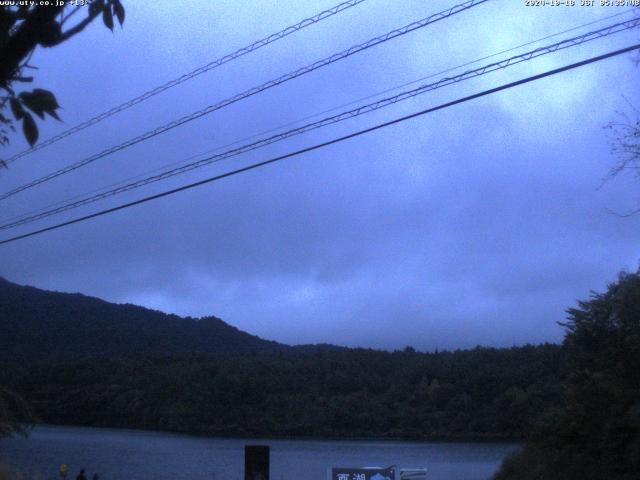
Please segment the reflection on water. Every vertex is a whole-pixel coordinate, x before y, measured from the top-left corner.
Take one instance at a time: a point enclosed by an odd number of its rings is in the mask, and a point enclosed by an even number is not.
[[[430,480],[482,480],[490,478],[506,455],[519,446],[512,443],[418,443],[375,441],[344,441],[215,439],[162,433],[125,430],[46,426],[36,428],[30,437],[0,440],[0,462],[11,464],[23,472],[45,479],[56,474],[61,463],[69,464],[69,478],[73,479],[81,467],[86,467],[89,479],[96,470],[102,480],[138,479],[143,480],[239,480],[243,479],[244,445],[249,444],[264,444],[271,446],[271,480],[325,480],[328,466],[388,466],[394,464],[400,467],[428,467]]]

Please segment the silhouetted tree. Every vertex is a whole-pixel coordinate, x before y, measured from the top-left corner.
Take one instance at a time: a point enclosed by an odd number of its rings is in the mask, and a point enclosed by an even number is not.
[[[26,71],[34,68],[29,62],[32,54],[38,46],[50,48],[61,44],[83,31],[94,19],[101,16],[106,27],[113,30],[115,17],[122,26],[126,13],[120,0],[94,0],[86,5],[74,6],[69,2],[65,2],[61,5],[40,5],[36,2],[19,2],[27,5],[0,6],[0,89],[4,90],[4,94],[0,97],[0,144],[5,145],[9,142],[9,130],[15,130],[14,123],[21,122],[24,135],[30,145],[36,144],[38,137],[38,128],[32,114],[36,114],[40,119],[44,119],[46,114],[58,119],[56,111],[59,107],[57,100],[52,92],[40,88],[18,92],[17,85],[34,80]],[[87,15],[81,20],[71,25],[79,11],[86,11]]]
[[[19,395],[13,391],[0,386],[0,438],[17,434],[26,434],[30,427],[32,421],[34,420],[31,409],[25,400]]]
[[[589,301],[579,302],[578,308],[569,308],[564,345],[567,355],[564,401],[561,408],[550,410],[522,452],[507,460],[496,478],[500,480],[530,480],[544,478],[563,480],[637,479],[640,472],[640,273],[622,273],[616,282],[610,285],[604,294],[593,293]]]
[[[612,151],[617,157],[617,161],[610,173],[611,178],[619,175],[623,173],[631,173],[640,179],[640,110],[634,108],[635,118],[625,113],[618,113],[618,120],[611,123],[606,127],[612,131],[612,137],[611,141]],[[632,215],[640,212],[640,209],[636,209],[626,215]]]
[[[617,158],[617,161],[611,169],[609,173],[609,178],[615,177],[623,173],[631,173],[640,179],[640,109],[628,102],[633,112],[631,115],[624,112],[618,112],[617,119],[606,126],[612,133],[610,142],[612,151]],[[637,208],[627,213],[620,216],[629,216],[640,213],[640,208]],[[635,59],[636,66],[640,66],[640,53],[637,53]],[[640,7],[636,7],[636,11],[640,12]]]

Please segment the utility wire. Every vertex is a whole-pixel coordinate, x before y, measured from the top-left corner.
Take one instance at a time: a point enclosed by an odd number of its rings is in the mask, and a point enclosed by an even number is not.
[[[635,12],[632,8],[626,11],[614,14],[530,41],[450,68],[371,94],[289,122],[282,124],[216,147],[158,167],[113,183],[78,194],[45,206],[34,209],[27,212],[9,217],[2,221],[8,222],[27,217],[53,208],[110,188],[124,185],[132,181],[173,166],[186,164],[199,157],[239,144],[302,122],[355,104],[418,83],[422,81],[442,75],[476,63],[538,43],[585,27]]]
[[[232,157],[332,124],[362,115],[446,86],[480,76],[552,53],[640,26],[640,17],[632,20],[618,23],[546,46],[542,47],[451,77],[446,77],[435,82],[418,87],[381,100],[316,121],[209,157],[103,192],[37,214],[26,216],[18,220],[0,225],[0,230],[5,230],[29,223],[82,206],[162,180]]]
[[[25,218],[84,197],[93,194],[118,186],[122,186],[133,180],[140,179],[146,176],[170,167],[185,164],[197,158],[262,136],[302,122],[358,103],[373,98],[378,97],[385,94],[459,69],[528,46],[599,23],[622,16],[637,13],[632,9],[621,12],[604,17],[557,32],[474,60],[398,85],[315,113],[256,133],[179,160],[171,162],[136,175],[99,187],[29,211],[9,217],[2,221],[8,222]]]
[[[445,70],[381,91],[351,101],[298,119],[257,133],[214,148],[162,166],[108,185],[62,200],[51,205],[33,210],[26,214],[22,214],[11,217],[5,220],[12,220],[62,204],[83,196],[103,190],[129,181],[168,167],[184,163],[196,158],[222,149],[287,127],[301,122],[357,103],[429,79],[479,62],[491,58],[552,38],[598,23],[629,14],[636,14],[632,8],[631,9],[607,16],[552,34],[519,45],[490,55],[485,56]]]
[[[124,149],[156,136],[244,99],[333,63],[370,48],[452,16],[491,0],[470,0],[465,2],[377,37],[304,67],[267,82],[215,104],[185,116],[112,147],[14,189],[1,195],[1,201],[18,193],[75,170],[106,156]]]
[[[361,3],[366,0],[349,0],[301,21],[280,31],[217,59],[190,72],[156,87],[134,98],[108,110],[39,143],[31,148],[18,153],[6,160],[7,164],[57,142],[62,139],[85,129],[150,98],[200,75],[279,40]]]
[[[51,226],[13,237],[0,241],[0,245],[5,244],[105,215],[200,186],[297,156],[373,132],[389,126],[407,121],[437,111],[522,85],[564,72],[640,49],[640,44],[631,46],[614,51],[528,77],[486,90],[401,117],[324,142],[250,165],[202,180],[110,208]]]

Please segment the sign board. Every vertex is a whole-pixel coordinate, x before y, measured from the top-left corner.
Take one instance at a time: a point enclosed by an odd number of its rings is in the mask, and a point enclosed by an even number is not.
[[[427,480],[427,470],[424,468],[418,468],[406,469],[402,468],[404,469],[400,469],[400,480]]]
[[[396,467],[389,467],[385,468],[377,467],[362,467],[358,468],[344,467],[338,467],[328,469],[328,480],[396,480],[396,476],[397,472]]]

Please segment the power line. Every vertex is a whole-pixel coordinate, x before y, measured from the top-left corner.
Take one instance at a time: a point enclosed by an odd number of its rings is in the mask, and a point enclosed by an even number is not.
[[[411,114],[404,116],[324,142],[276,157],[186,185],[94,213],[24,234],[0,241],[0,245],[5,244],[101,216],[138,205],[226,178],[265,166],[296,156],[316,150],[376,131],[383,128],[476,99],[538,80],[580,67],[640,49],[640,44],[631,46],[548,71],[496,87]]]
[[[510,52],[586,27],[628,14],[636,14],[633,9],[631,9],[607,16],[558,32],[479,58],[475,59],[459,65],[389,88],[315,113],[256,133],[190,156],[155,168],[110,184],[81,193],[42,207],[17,215],[2,220],[8,222],[24,218],[83,197],[112,187],[121,186],[126,183],[172,166],[185,164],[194,159],[259,137],[325,114],[344,108],[362,101],[377,97],[385,94],[455,70]]]
[[[34,209],[27,212],[9,217],[2,221],[9,222],[26,218],[41,212],[46,211],[58,206],[63,205],[91,194],[97,193],[109,188],[125,185],[129,182],[146,176],[172,166],[184,164],[199,157],[239,144],[302,122],[355,104],[359,102],[380,96],[385,94],[455,70],[507,53],[568,33],[621,16],[637,13],[632,9],[610,15],[551,34],[521,44],[453,67],[386,89],[315,113],[259,132],[207,150],[180,160],[171,162],[136,175],[128,177],[122,180],[69,197],[51,204]]]
[[[30,223],[60,213],[73,209],[162,180],[232,157],[320,128],[384,108],[391,105],[446,86],[480,76],[568,48],[583,44],[587,42],[640,26],[640,17],[631,20],[615,24],[552,44],[542,47],[450,77],[446,77],[439,80],[399,94],[298,127],[191,163],[91,196],[36,214],[24,216],[18,220],[0,225],[0,230],[5,230]]]
[[[5,163],[10,163],[52,144],[71,135],[98,123],[103,120],[127,109],[182,83],[252,52],[305,28],[337,14],[361,3],[366,0],[349,0],[301,21],[284,29],[217,59],[190,72],[167,82],[141,94],[134,98],[108,110],[39,143],[31,148],[18,153],[9,158]]]
[[[491,0],[470,0],[465,2],[374,38],[294,71],[217,103],[185,116],[112,147],[14,189],[1,195],[0,200],[3,200],[16,194],[62,175],[78,169],[99,159],[124,149],[156,136],[244,99],[333,63],[370,48],[452,16]]]
[[[100,192],[108,188],[115,187],[164,169],[170,167],[187,163],[191,160],[259,137],[325,114],[353,105],[359,102],[380,96],[385,94],[455,70],[507,53],[589,26],[622,16],[636,13],[633,9],[620,12],[610,15],[535,39],[501,51],[460,64],[396,86],[371,94],[350,101],[285,123],[207,150],[176,161],[171,162],[136,175],[82,193],[30,211],[4,219],[5,222],[25,218],[32,215],[72,201],[94,193]]]
[[[404,83],[330,108],[251,135],[188,157],[184,159],[167,164],[125,179],[54,203],[44,207],[37,208],[26,213],[7,218],[5,222],[33,214],[96,192],[136,179],[171,166],[181,164],[196,158],[230,146],[235,145],[304,121],[387,93],[464,67],[531,45],[595,24],[625,15],[637,13],[632,9],[610,15],[551,34],[477,59]]]
[[[585,27],[631,13],[635,14],[635,10],[631,9],[626,11],[617,13],[552,34],[488,55],[432,74],[398,85],[394,87],[365,96],[352,101],[303,118],[269,130],[266,132],[261,132],[261,134],[267,133],[305,120],[311,118],[354,104],[361,101],[376,97],[420,82],[476,63],[538,43]]]

